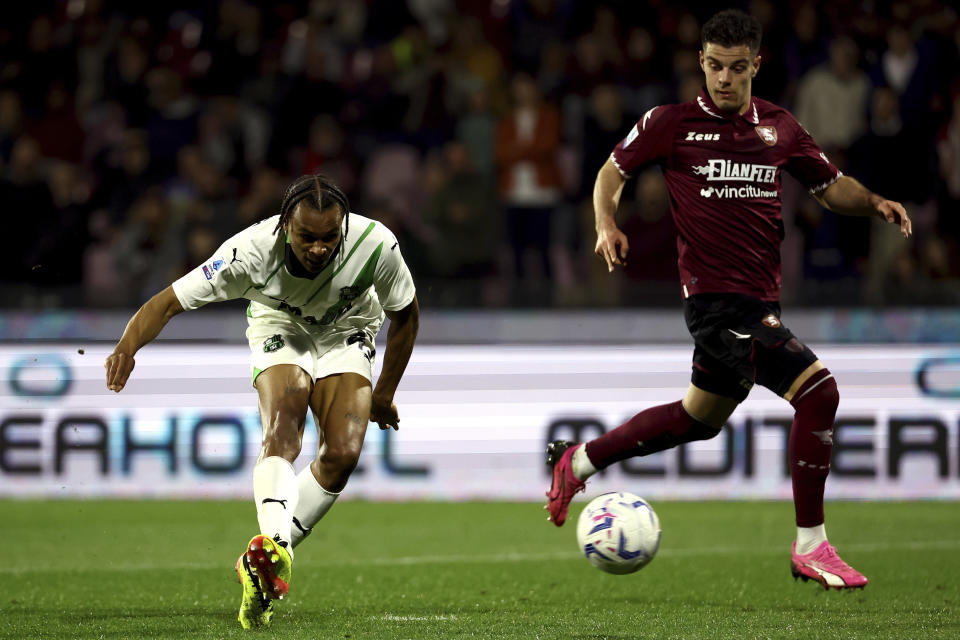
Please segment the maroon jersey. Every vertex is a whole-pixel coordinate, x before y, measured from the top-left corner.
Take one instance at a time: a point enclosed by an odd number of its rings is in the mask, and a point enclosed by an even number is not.
[[[781,210],[781,168],[785,169],[812,193],[819,193],[843,175],[826,157],[805,129],[784,108],[754,97],[744,115],[724,115],[715,105],[704,88],[696,100],[683,104],[659,106],[648,111],[614,150],[611,159],[625,178],[649,164],[658,163],[662,167],[670,196],[670,207],[677,229],[678,265],[684,297],[698,293],[740,293],[778,302],[781,283],[780,245],[784,232]]]

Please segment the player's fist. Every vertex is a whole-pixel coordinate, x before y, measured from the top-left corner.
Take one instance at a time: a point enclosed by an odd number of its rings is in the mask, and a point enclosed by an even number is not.
[[[395,430],[399,430],[399,424],[398,411],[396,406],[390,399],[380,398],[374,395],[371,402],[371,415],[370,420],[377,423],[380,429],[385,430],[391,428]]]
[[[626,257],[629,250],[629,245],[626,235],[619,230],[616,225],[611,223],[598,227],[597,232],[597,241],[595,249],[595,253],[606,261],[608,272],[612,272],[615,265],[626,266]]]
[[[108,356],[104,364],[106,371],[106,384],[108,389],[113,391],[118,392],[124,387],[135,365],[135,361],[132,355],[115,351]]]

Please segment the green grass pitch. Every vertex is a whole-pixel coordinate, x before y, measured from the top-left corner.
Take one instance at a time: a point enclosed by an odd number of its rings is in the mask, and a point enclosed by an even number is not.
[[[593,569],[576,551],[573,521],[558,530],[546,521],[542,505],[506,503],[339,503],[297,551],[290,597],[280,603],[270,630],[242,631],[236,620],[240,591],[232,566],[257,525],[253,505],[248,502],[89,501],[0,501],[0,638],[162,638],[195,639],[249,637],[371,639],[410,638],[613,638],[959,638],[960,630],[960,509],[956,503],[828,503],[828,532],[845,559],[866,574],[871,582],[863,592],[827,592],[814,583],[794,582],[789,571],[789,544],[793,535],[791,505],[778,502],[654,503],[663,524],[661,553],[647,568],[630,576],[610,576]],[[584,503],[578,500],[571,512],[574,521]]]

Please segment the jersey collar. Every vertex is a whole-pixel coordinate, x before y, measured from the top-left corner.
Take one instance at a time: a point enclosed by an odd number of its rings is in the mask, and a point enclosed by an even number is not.
[[[759,121],[755,96],[751,96],[751,103],[749,108],[743,115],[737,114],[729,115],[725,115],[720,111],[712,100],[705,86],[704,85],[695,101],[703,111],[714,118],[728,120],[742,119],[754,125],[759,124]]]

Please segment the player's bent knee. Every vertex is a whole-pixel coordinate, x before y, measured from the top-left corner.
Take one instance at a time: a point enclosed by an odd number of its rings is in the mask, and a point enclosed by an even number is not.
[[[818,412],[824,414],[828,413],[835,414],[838,408],[840,399],[839,390],[834,378],[828,369],[822,368],[807,380],[798,390],[791,402],[798,411],[804,410],[808,407],[816,407]]]
[[[713,430],[712,438],[721,430],[739,403],[736,399],[731,398],[703,390],[691,383],[682,402],[683,409],[693,420],[707,428]]]
[[[349,475],[356,467],[358,463],[362,447],[362,443],[355,445],[351,443],[347,444],[332,446],[328,443],[320,458],[323,468],[342,475]]]

